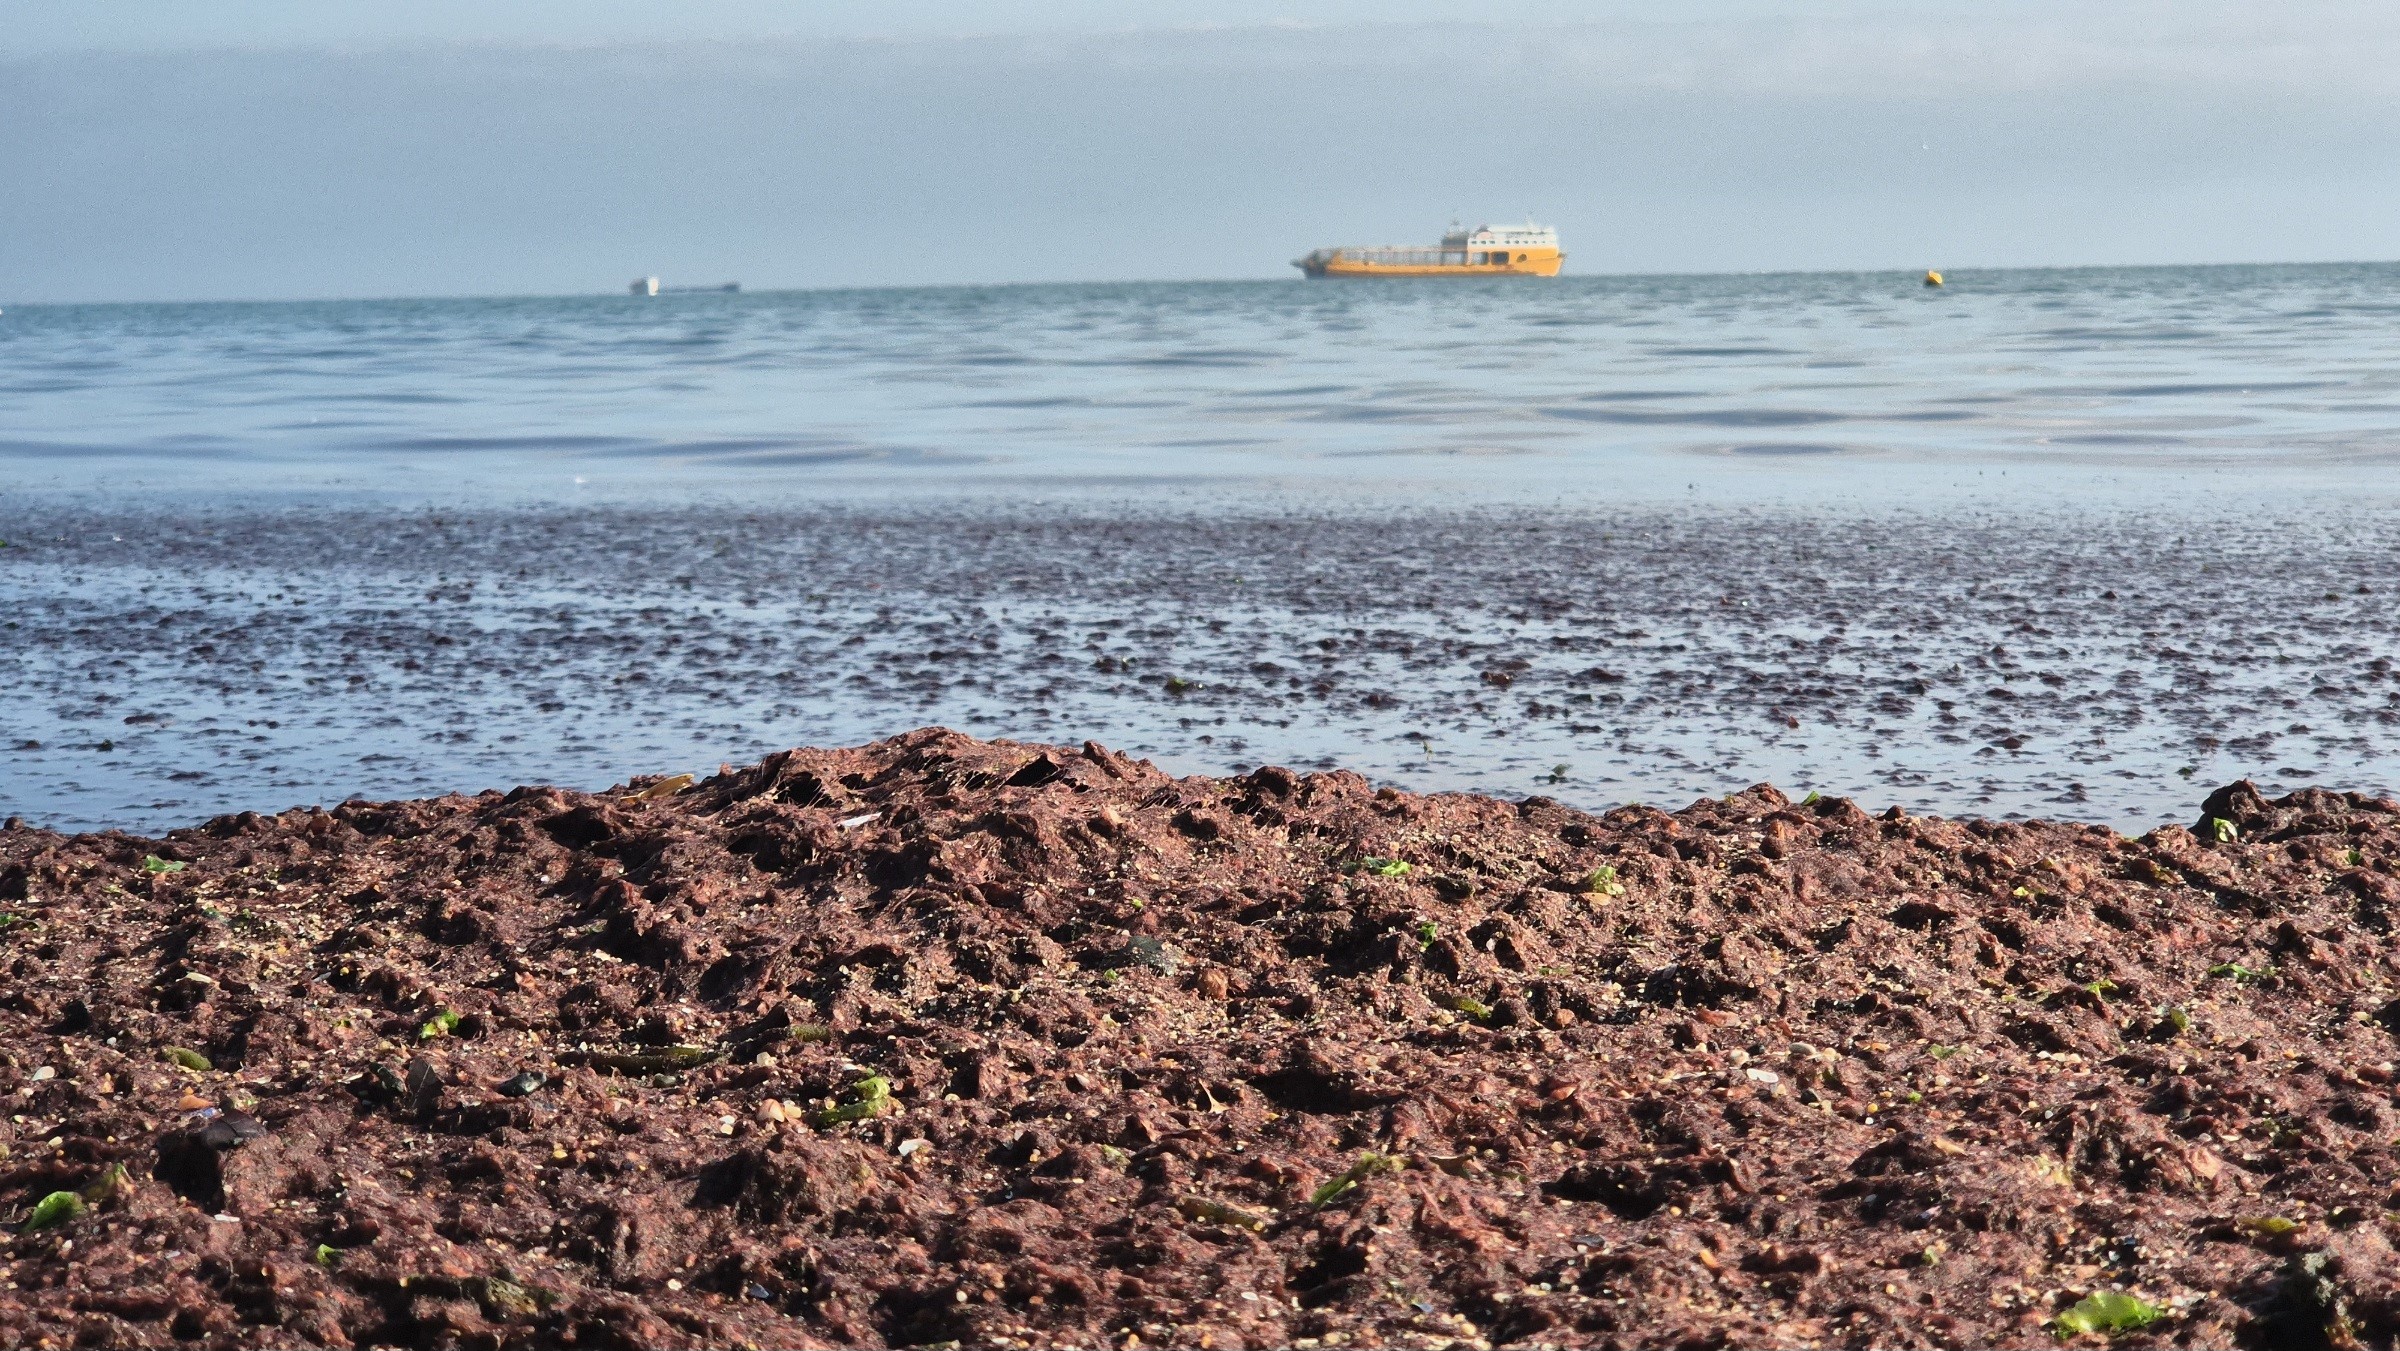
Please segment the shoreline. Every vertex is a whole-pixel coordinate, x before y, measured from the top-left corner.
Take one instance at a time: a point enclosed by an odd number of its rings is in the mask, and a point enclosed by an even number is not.
[[[2187,814],[2194,784],[2248,777],[2282,791],[2318,782],[2400,787],[2400,713],[2393,707],[2393,525],[2368,507],[2150,517],[2112,509],[1946,512],[1727,507],[1310,509],[1072,501],[772,507],[198,511],[17,510],[0,557],[0,680],[18,693],[0,712],[0,810],[72,826],[153,828],[261,803],[407,797],[537,778],[594,788],[636,773],[703,769],[797,745],[853,745],[927,723],[1031,740],[1096,737],[1184,772],[1237,773],[1263,762],[1356,770],[1406,789],[1544,793],[1588,809],[1716,795],[1762,779],[1956,815],[2092,817],[2132,831]]]
[[[1109,750],[993,742],[931,728],[854,749],[789,751],[691,783],[645,778],[600,795],[546,788],[225,817],[156,838],[0,828],[0,902],[15,963],[0,1026],[9,1216],[81,1188],[87,1215],[4,1239],[0,1323],[12,1338],[264,1344],[1257,1345],[2056,1344],[2057,1320],[2093,1292],[2130,1292],[2150,1321],[2115,1346],[2354,1337],[2379,1345],[2400,1330],[2392,1197],[2400,801],[2309,789],[2269,801],[2244,782],[2211,793],[2197,823],[2126,837],[2100,826],[1920,817],[1757,787],[1672,812],[1399,792],[1343,771],[1176,778]]]

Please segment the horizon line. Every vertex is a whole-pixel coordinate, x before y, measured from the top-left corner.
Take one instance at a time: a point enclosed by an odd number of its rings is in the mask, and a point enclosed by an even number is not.
[[[746,286],[728,293],[721,283],[697,283],[692,290],[677,291],[662,280],[660,297],[636,296],[620,288],[601,291],[303,295],[276,297],[266,296],[160,297],[137,299],[0,299],[0,318],[9,307],[48,308],[161,305],[281,305],[471,301],[602,299],[644,300],[707,295],[771,296],[863,292],[940,291],[1055,287],[1238,285],[1277,282],[1336,287],[1371,287],[1426,278],[1386,278],[1321,280],[1276,274],[1226,277],[1068,279]],[[2400,265],[2400,257],[2302,260],[2039,264],[1985,266],[1946,264],[1843,268],[1688,269],[1560,274],[1549,278],[1517,277],[1442,278],[1438,280],[1536,285],[1560,281],[1650,280],[1684,278],[1873,277],[1893,275],[1916,277],[1929,270],[1941,272],[1947,282],[1977,275],[2038,272],[2145,271],[2250,268],[2370,267]]]

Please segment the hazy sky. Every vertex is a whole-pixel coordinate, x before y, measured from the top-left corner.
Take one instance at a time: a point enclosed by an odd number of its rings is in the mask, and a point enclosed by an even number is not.
[[[0,0],[0,301],[600,291],[640,274],[765,286],[1295,275],[1285,261],[1321,244],[1429,240],[1449,220],[1535,217],[1560,226],[1576,272],[2400,258],[2400,5],[2312,0],[2276,4],[1686,0],[1686,4],[1317,0],[775,5],[724,0],[419,0],[406,6],[321,0]]]

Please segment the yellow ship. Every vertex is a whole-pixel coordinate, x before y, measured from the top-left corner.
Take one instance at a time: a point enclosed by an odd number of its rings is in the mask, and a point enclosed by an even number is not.
[[[1292,263],[1311,278],[1527,275],[1557,276],[1564,258],[1555,228],[1531,224],[1502,226],[1484,225],[1472,230],[1452,229],[1436,247],[1406,246],[1350,246],[1317,250]]]

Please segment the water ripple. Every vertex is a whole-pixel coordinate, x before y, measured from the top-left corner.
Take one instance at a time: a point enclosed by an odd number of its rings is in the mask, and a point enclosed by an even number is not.
[[[579,464],[672,475],[702,463],[757,476],[863,462],[938,479],[977,464],[1048,476],[1169,481],[1188,475],[1371,474],[1372,463],[1453,463],[1492,455],[1474,480],[1534,494],[1691,454],[1896,458],[1927,464],[2215,462],[2331,466],[2387,459],[2400,438],[2400,265],[1961,272],[1936,291],[1901,273],[1728,277],[1570,277],[1539,285],[1193,283],[285,304],[11,306],[0,318],[0,395],[10,407],[0,461],[40,465],[44,481],[104,487],[129,458],[208,465],[212,483],[282,486],[313,474],[351,485],[421,482],[430,455],[450,474],[555,474]],[[1715,433],[1838,426],[1840,438],[1693,443]]]

